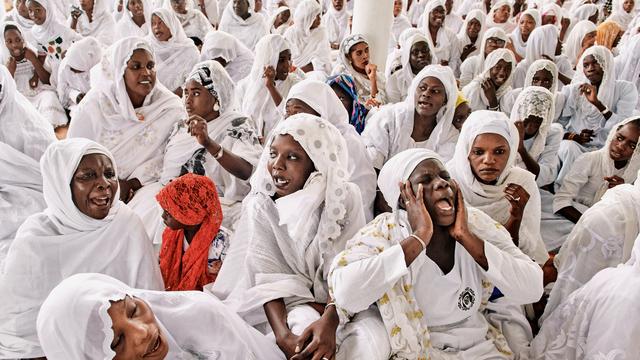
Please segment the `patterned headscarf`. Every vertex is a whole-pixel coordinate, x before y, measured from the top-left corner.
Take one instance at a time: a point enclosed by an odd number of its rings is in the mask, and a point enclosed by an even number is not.
[[[331,77],[327,80],[327,84],[331,86],[336,85],[346,92],[352,99],[353,104],[349,122],[356,130],[360,135],[365,127],[365,120],[368,110],[359,100],[356,90],[355,82],[351,76],[346,74],[340,74]]]
[[[166,289],[172,291],[201,290],[203,286],[213,281],[206,272],[208,254],[211,243],[219,231],[223,218],[222,209],[214,182],[209,177],[192,174],[187,174],[169,183],[155,196],[162,208],[183,225],[201,225],[190,244],[188,249],[183,253],[184,230],[173,230],[167,227],[164,231],[162,237],[162,246],[160,254],[160,266]]]

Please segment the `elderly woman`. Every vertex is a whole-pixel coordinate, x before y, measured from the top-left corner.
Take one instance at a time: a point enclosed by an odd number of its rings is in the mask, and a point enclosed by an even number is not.
[[[234,36],[249,48],[253,50],[256,46],[259,40],[269,33],[269,27],[266,21],[261,14],[255,14],[254,9],[255,5],[253,0],[230,0],[224,11],[220,21],[219,30],[224,31]]]
[[[252,64],[254,60],[254,54],[250,49],[233,36],[223,31],[213,31],[208,33],[204,40],[200,54],[200,61],[214,60],[220,63],[225,69],[234,82],[238,82],[246,77],[250,72]]]
[[[294,24],[288,28],[284,35],[291,45],[293,65],[305,72],[318,71],[328,75],[331,71],[330,46],[325,26],[321,26],[321,17],[322,7],[316,0],[303,0],[296,8],[293,17]]]
[[[201,9],[188,6],[194,3],[190,0],[188,5],[188,0],[170,0],[170,8],[178,19],[187,37],[191,38],[195,42],[202,43],[207,33],[214,30],[212,25]],[[203,2],[198,2],[199,4]]]
[[[260,333],[246,324],[215,297],[199,292],[164,292],[139,289],[106,275],[91,273],[75,275],[65,280],[53,290],[43,305],[37,320],[38,332],[47,360],[81,359],[142,358],[163,359],[254,359],[279,360],[283,359],[276,346]]]
[[[152,12],[151,19],[151,26],[152,34],[148,35],[146,39],[151,45],[156,63],[156,68],[158,80],[166,87],[178,95],[182,96],[182,86],[190,69],[198,62],[200,55],[198,49],[194,44],[192,40],[187,37],[178,19],[172,11],[168,9],[161,8]]]
[[[356,185],[347,181],[347,147],[338,129],[326,121],[310,114],[296,114],[279,123],[266,145],[255,174],[252,178],[252,193],[245,199],[242,230],[235,232],[227,259],[213,288],[214,292],[224,292],[225,287],[235,288],[227,302],[238,304],[237,310],[249,323],[267,325],[265,331],[273,332],[276,342],[288,359],[295,355],[300,358],[332,358],[336,349],[336,329],[338,325],[338,316],[329,292],[327,281],[330,265],[335,255],[344,249],[346,241],[357,233],[365,223],[360,192]],[[238,251],[245,252],[240,257],[233,254]],[[374,354],[375,348],[366,353]],[[232,256],[237,262],[229,262]]]
[[[542,270],[513,244],[507,231],[499,224],[480,211],[465,205],[461,191],[450,177],[438,155],[427,149],[410,149],[395,155],[381,170],[378,182],[383,195],[393,212],[380,215],[347,243],[347,249],[335,257],[329,277],[330,289],[342,316],[357,320],[363,311],[378,311],[388,333],[374,340],[385,359],[390,357],[405,358],[451,356],[473,359],[509,359],[514,355],[506,344],[502,333],[491,325],[482,313],[495,286],[513,303],[524,304],[536,301],[542,294]],[[350,322],[345,327],[358,327],[357,323]]]
[[[92,37],[86,37],[71,45],[59,68],[57,91],[63,106],[71,111],[72,117],[78,104],[90,89],[90,70],[99,63],[102,57],[102,47],[98,40]]]
[[[136,287],[158,290],[163,289],[162,280],[151,244],[138,217],[125,205],[118,200],[119,190],[117,172],[114,159],[107,149],[87,139],[71,139],[58,142],[50,146],[41,159],[41,169],[43,180],[43,192],[47,207],[44,212],[32,215],[21,226],[6,258],[0,290],[5,300],[0,305],[0,358],[31,358],[44,356],[36,332],[36,318],[42,304],[50,291],[64,279],[76,273],[95,272],[107,274]]]
[[[507,98],[506,94],[511,90],[512,76],[516,64],[514,56],[510,50],[504,49],[497,49],[489,54],[485,60],[483,66],[483,71],[471,82],[461,89],[468,101],[472,111],[481,110],[486,110],[499,111],[505,106],[505,102]]]
[[[116,23],[116,33],[118,38],[122,38],[131,36],[144,37],[150,33],[152,4],[147,0],[127,0],[122,4],[126,11]]]
[[[484,64],[489,54],[495,50],[505,47],[508,40],[507,34],[501,28],[490,28],[486,31],[485,31],[481,40],[478,54],[469,57],[460,65],[460,75],[459,79],[461,88],[462,88],[469,84],[474,78],[482,73],[484,68]]]
[[[102,45],[107,46],[111,45],[115,39],[113,31],[116,23],[110,11],[107,3],[112,0],[75,0],[74,5],[78,8],[71,11],[68,21],[71,28],[84,37],[91,36],[97,39]]]
[[[447,163],[447,168],[458,182],[468,204],[483,211],[505,227],[511,236],[513,242],[528,256],[540,264],[544,264],[548,258],[546,250],[540,234],[540,196],[534,174],[517,166],[519,135],[518,129],[503,113],[486,111],[476,111],[471,114],[463,126],[452,160]]]
[[[386,88],[389,103],[396,103],[404,101],[407,95],[410,86],[413,79],[422,69],[428,65],[438,63],[433,50],[429,42],[426,37],[420,34],[416,34],[406,39],[401,47],[401,68],[391,74],[387,81]]]

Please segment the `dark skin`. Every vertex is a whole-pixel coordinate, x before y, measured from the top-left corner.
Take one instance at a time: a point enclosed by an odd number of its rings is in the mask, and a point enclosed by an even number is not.
[[[219,110],[214,110],[217,103],[219,108],[218,101],[207,89],[194,80],[190,80],[185,84],[184,91],[184,99],[186,109],[189,115],[188,126],[188,131],[196,140],[201,145],[214,157],[221,150],[222,146],[216,142],[208,135],[207,124],[216,120],[220,115]],[[224,169],[234,176],[243,180],[247,180],[251,175],[253,168],[251,164],[242,158],[225,149],[220,158],[216,160]]]
[[[144,10],[144,3],[140,0],[129,0],[127,5],[127,9],[129,10],[132,15],[132,19],[135,24],[140,27],[145,23]]]
[[[233,10],[236,15],[244,20],[248,19],[251,15],[249,12],[249,2],[246,0],[233,0],[233,7],[232,5]]]
[[[336,94],[338,98],[341,102],[349,114],[352,114],[353,110],[353,100],[349,94],[338,85],[336,84],[335,84],[331,86],[332,89]]]
[[[82,12],[75,10],[71,11],[71,23],[70,25],[71,29],[76,30],[79,17],[83,14],[81,13],[84,12],[91,23],[93,19],[94,0],[80,0],[80,7]]]
[[[512,63],[508,62],[504,60],[500,60],[495,66],[491,68],[490,73],[490,77],[482,83],[482,88],[486,97],[489,102],[488,108],[496,109],[499,105],[499,101],[496,94],[498,89],[506,82],[510,75],[513,67]]]
[[[485,53],[484,51],[485,58],[492,52],[497,49],[505,47],[506,43],[505,41],[499,38],[493,37],[489,38],[485,41]]]
[[[36,53],[27,47],[19,30],[15,29],[10,29],[4,32],[4,36],[5,44],[10,53],[10,57],[7,66],[7,68],[14,77],[17,66],[17,62],[21,61],[25,59],[33,65],[35,72],[29,82],[30,88],[36,88],[39,81],[45,84],[50,84],[50,73],[44,68],[43,63]]]
[[[437,123],[436,117],[439,110],[447,103],[447,95],[444,86],[440,80],[434,77],[426,77],[417,86],[415,94],[414,124],[411,136],[414,141],[419,142],[427,140],[431,134]]]
[[[106,155],[100,154],[91,154],[83,156],[74,174],[70,185],[73,202],[79,211],[93,219],[102,220],[107,216],[114,202],[118,186],[118,181],[114,167],[111,161]]]
[[[543,121],[541,117],[531,115],[524,119],[515,122],[515,125],[519,133],[519,140],[518,151],[527,169],[537,177],[540,171],[540,167],[538,163],[528,152],[524,144],[524,140],[530,139],[536,136]]]
[[[468,36],[472,43],[466,45],[463,49],[460,58],[462,62],[473,52],[478,48],[474,45],[479,35],[482,25],[477,19],[472,19],[467,23],[467,27],[466,31]]]
[[[349,56],[348,57],[355,71],[367,76],[371,83],[371,99],[368,99],[366,105],[369,106],[378,106],[381,104],[375,99],[374,99],[378,91],[377,82],[377,65],[370,63],[370,49],[368,44],[363,41],[352,46],[349,52]]]
[[[287,101],[285,108],[286,112],[285,119],[293,115],[301,113],[312,114],[310,115],[320,116],[320,114],[316,112],[313,108],[303,101],[295,98],[292,98]]]
[[[461,129],[464,123],[468,117],[471,113],[471,109],[468,103],[464,102],[457,106],[455,110],[454,115],[452,122],[453,126],[459,131],[461,131]]]
[[[274,26],[276,29],[282,25],[289,21],[291,14],[290,10],[286,10],[277,15],[274,21]]]
[[[275,105],[278,107],[283,100],[282,96],[276,88],[276,80],[282,81],[286,80],[292,65],[291,58],[291,51],[287,49],[281,52],[279,56],[277,65],[275,69],[271,66],[267,66],[264,68],[263,77],[265,80],[265,85]]]
[[[431,63],[432,57],[429,51],[428,45],[425,41],[421,41],[412,45],[410,52],[409,62],[412,71],[415,76],[425,67]]]
[[[45,22],[47,14],[46,10],[41,4],[34,0],[28,0],[27,5],[29,17],[36,25],[41,25]]]
[[[433,44],[437,44],[437,36],[439,29],[443,26],[445,17],[445,10],[443,6],[438,6],[433,9],[429,15],[429,36],[431,37]],[[448,66],[448,61],[445,60],[441,60],[440,64],[444,66]]]

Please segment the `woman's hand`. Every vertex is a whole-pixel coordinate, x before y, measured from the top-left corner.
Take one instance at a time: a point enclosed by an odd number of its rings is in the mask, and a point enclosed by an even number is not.
[[[454,189],[456,193],[456,198],[455,205],[456,215],[454,223],[449,228],[449,233],[456,241],[460,242],[464,239],[470,238],[469,237],[470,232],[468,228],[468,218],[462,192],[460,188],[455,180],[453,180],[454,185]]]
[[[477,50],[477,47],[473,44],[467,44],[463,49],[461,53],[460,60],[463,61],[472,53],[476,50]]]
[[[374,98],[370,98],[366,100],[365,105],[368,108],[378,107],[382,104],[376,99]]]
[[[39,60],[36,53],[32,50],[27,47],[25,47],[24,50],[24,55],[25,59],[33,63],[37,61],[39,62]]]
[[[213,140],[208,136],[207,122],[205,119],[197,115],[191,115],[187,121],[188,127],[188,133],[194,137],[195,137],[197,142],[204,147],[206,147],[213,143]]]
[[[300,338],[294,334],[289,330],[288,333],[283,336],[276,336],[276,343],[285,355],[287,359],[290,359],[301,351],[301,347],[297,345]]]
[[[491,108],[495,108],[499,105],[496,94],[496,90],[494,86],[492,81],[490,79],[486,79],[486,80],[482,82],[481,86],[484,93],[488,101]]]
[[[134,197],[136,191],[140,189],[142,186],[137,178],[126,180],[118,179],[120,190],[120,200],[127,203]]]
[[[425,242],[425,246],[428,245],[431,240],[433,233],[433,223],[424,201],[424,188],[422,184],[418,185],[417,197],[414,193],[410,182],[407,180],[404,184],[400,183],[401,194],[410,225],[416,235]]]
[[[580,134],[575,134],[574,138],[572,139],[582,145],[591,142],[593,138],[595,135],[593,130],[587,129],[583,129]]]
[[[298,339],[297,347],[304,347],[302,351],[292,357],[291,360],[299,360],[308,359],[317,360],[328,359],[330,360],[334,358],[336,350],[336,331],[339,324],[338,316],[334,306],[330,306],[324,313],[320,319],[310,324],[304,331]],[[303,346],[308,343],[306,347]]]
[[[517,219],[522,219],[525,207],[530,197],[529,193],[523,188],[517,184],[511,183],[507,185],[504,191],[505,197],[511,205],[511,209],[510,210],[511,216]]]
[[[11,56],[10,56],[8,60],[7,67],[13,77],[17,68],[17,63],[15,58]]]
[[[365,66],[365,72],[370,81],[375,81],[377,74],[377,65],[373,64],[374,63],[370,63]]]
[[[600,111],[604,110],[605,106],[600,102],[597,96],[597,89],[594,85],[588,84],[583,84],[579,86],[579,88],[580,94],[584,95],[587,100],[588,101],[593,105],[597,107]]]
[[[269,87],[271,86],[275,86],[275,80],[276,72],[273,66],[266,66],[264,69],[263,76],[261,77],[265,78],[265,86]]]
[[[624,179],[616,175],[615,175],[608,177],[604,177],[604,180],[608,182],[608,188],[610,189],[618,185],[624,184],[625,183]]]
[[[526,149],[524,143],[525,130],[524,127],[524,121],[520,120],[519,120],[514,123],[518,131],[519,137],[518,152],[526,151]]]
[[[29,85],[31,89],[35,89],[38,85],[39,80],[38,75],[39,74],[35,73],[34,74],[29,80]]]

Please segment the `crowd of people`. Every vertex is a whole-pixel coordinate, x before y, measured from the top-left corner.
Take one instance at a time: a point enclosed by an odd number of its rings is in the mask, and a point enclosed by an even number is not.
[[[388,44],[375,43],[352,29],[355,0],[15,0],[0,12],[4,43],[0,52],[0,359],[274,359],[309,360],[398,359],[631,360],[640,355],[640,220],[640,9],[635,0],[394,0],[390,15],[380,3],[380,16],[392,17]]]

